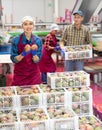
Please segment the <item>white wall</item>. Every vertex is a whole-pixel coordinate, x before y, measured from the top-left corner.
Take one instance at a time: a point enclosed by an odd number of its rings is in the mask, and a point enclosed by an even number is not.
[[[73,8],[76,1],[77,0],[59,0],[59,16],[64,16],[65,14],[65,9],[69,9],[71,11]]]
[[[2,17],[4,24],[5,22],[8,23],[19,23],[22,17],[26,15],[30,15],[35,18],[38,17],[38,21],[40,19],[44,21],[45,22],[53,22],[54,20],[54,10],[55,12],[54,5],[54,1],[56,0],[2,0],[2,5],[4,9],[3,10],[3,17]],[[60,16],[64,17],[64,12],[66,8],[71,10],[72,9],[75,2],[75,0],[58,0],[59,4],[58,5],[58,16]]]

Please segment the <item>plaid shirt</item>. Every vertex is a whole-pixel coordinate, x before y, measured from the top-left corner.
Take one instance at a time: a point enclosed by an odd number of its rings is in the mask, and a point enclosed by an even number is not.
[[[90,34],[88,27],[87,27],[83,25],[80,25],[82,26],[78,29],[72,24],[73,25],[68,25],[70,26],[66,27],[63,33],[61,41],[64,42],[64,45],[69,46],[81,45],[86,44],[90,44],[91,43],[91,39]]]
[[[52,33],[50,33],[46,36],[44,44],[46,47],[46,49],[48,45],[52,47],[55,47],[57,43],[57,39],[55,35],[52,35]]]

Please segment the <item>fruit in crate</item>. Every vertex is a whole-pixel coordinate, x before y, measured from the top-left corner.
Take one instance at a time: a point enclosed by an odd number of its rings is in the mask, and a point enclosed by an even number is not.
[[[21,96],[21,105],[24,106],[28,106],[29,104],[32,105],[38,105],[39,101],[39,95],[34,95],[30,96]]]
[[[73,78],[69,78],[68,83],[68,87],[70,87],[74,86],[74,79]]]
[[[69,118],[74,116],[72,111],[70,111],[70,110],[63,107],[64,106],[59,106],[53,107],[55,106],[51,106],[47,108],[47,113],[48,111],[49,116],[51,119],[54,118],[58,119],[61,118],[68,118],[69,116]]]
[[[57,88],[62,87],[61,79],[57,78],[59,79],[56,78],[55,80],[55,84]]]
[[[39,86],[42,90],[43,92],[48,93],[60,92],[64,92],[66,91],[62,88],[56,89],[52,89],[51,86],[50,86],[46,84],[40,84]]]
[[[82,116],[84,117],[79,117],[79,129],[82,130],[102,130],[102,125],[101,121],[100,121],[94,116]]]
[[[0,98],[0,108],[4,107],[3,106],[3,100],[4,99]]]
[[[4,98],[4,102],[3,103],[4,107],[9,107],[13,106],[12,101],[13,103],[12,97],[7,97],[9,98]]]
[[[80,106],[81,108],[80,104],[76,103],[73,103],[72,106],[73,111],[77,114],[80,114],[81,113],[81,109]]]
[[[30,109],[25,109],[21,111],[20,116],[20,121],[28,121],[26,122],[31,121],[37,121],[46,120],[47,118],[47,116],[43,109],[39,108],[34,108]]]
[[[31,105],[35,105],[39,104],[39,95],[32,95],[34,96],[30,96],[30,103]]]
[[[11,96],[15,94],[15,92],[13,88],[9,88],[5,87],[7,88],[0,88],[0,96]]]
[[[67,87],[68,85],[68,78],[64,77],[66,78],[62,78],[62,85],[63,87]]]
[[[25,87],[26,88],[22,87],[18,87],[16,88],[17,92],[18,96],[19,94],[20,100],[19,102],[21,103],[21,106],[35,105],[38,105],[39,103],[39,94],[40,92],[38,87],[34,85],[28,87],[27,85],[27,88]]]
[[[28,96],[25,96],[21,97],[21,102],[22,106],[30,105],[29,104],[29,97]]]
[[[89,113],[89,103],[87,104],[81,104],[81,113]]]
[[[57,89],[53,89],[48,85],[40,84],[40,86],[39,86],[46,95],[47,103],[64,103],[64,94],[65,90],[62,88]]]
[[[8,123],[12,123],[17,121],[16,112],[11,110],[12,111],[7,110],[3,110],[3,112],[1,109],[0,114],[0,124]]]
[[[81,95],[81,101],[88,101],[89,99],[89,92],[82,92]]]
[[[16,88],[18,96],[19,95],[26,95],[39,93],[39,90],[37,86],[33,85],[34,86],[31,86],[27,87],[29,86],[25,87],[18,87]]]
[[[81,87],[71,88],[67,88],[65,89],[72,93],[72,102],[80,102],[89,101],[90,91],[88,87],[83,87],[85,86]]]
[[[13,95],[15,95],[15,91],[14,88],[8,87],[10,88],[7,87],[5,88],[0,88],[0,108],[5,108],[14,106],[13,105],[13,97],[14,99]]]
[[[72,96],[72,102],[80,102],[80,93],[73,93]]]

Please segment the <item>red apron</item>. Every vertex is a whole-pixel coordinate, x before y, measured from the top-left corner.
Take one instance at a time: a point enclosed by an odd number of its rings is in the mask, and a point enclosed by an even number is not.
[[[41,79],[40,72],[38,64],[33,62],[32,58],[32,54],[29,54],[27,55],[23,58],[21,62],[15,64],[14,67],[14,76],[12,85],[14,86],[23,85],[32,85],[41,83]],[[21,35],[20,38],[20,40],[18,44],[18,52],[20,55],[23,50],[26,44],[22,44],[22,36],[24,35]],[[34,41],[34,36],[32,36],[32,44],[30,44],[31,46],[36,43]]]
[[[56,65],[51,56],[52,54],[53,52],[54,54],[54,50],[48,50],[45,44],[43,47],[42,53],[42,57],[39,63],[39,67],[41,72],[55,72],[56,70]],[[50,43],[52,44],[49,46],[55,47],[57,43],[57,40],[55,36],[54,36],[52,40],[54,41]]]

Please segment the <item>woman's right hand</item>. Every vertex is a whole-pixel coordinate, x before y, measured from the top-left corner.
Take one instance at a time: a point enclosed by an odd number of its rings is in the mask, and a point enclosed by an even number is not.
[[[31,50],[31,46],[27,44],[24,48],[25,53],[26,52],[29,52]]]
[[[31,49],[30,45],[27,44],[24,48],[23,52],[21,54],[22,56],[26,56],[26,55],[31,53]]]

